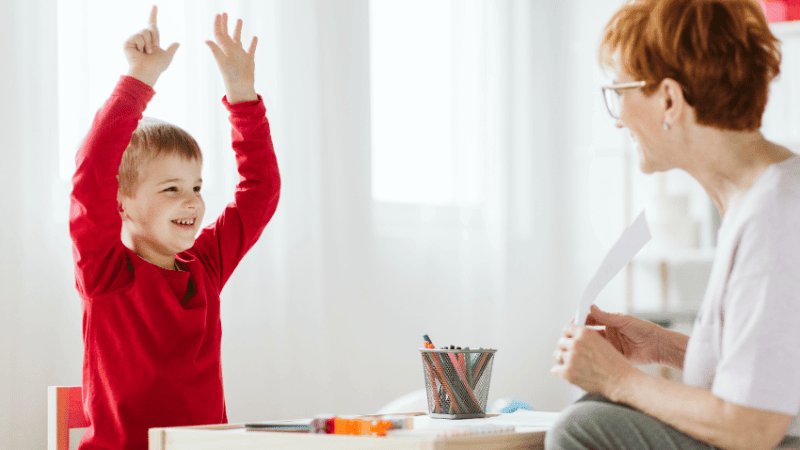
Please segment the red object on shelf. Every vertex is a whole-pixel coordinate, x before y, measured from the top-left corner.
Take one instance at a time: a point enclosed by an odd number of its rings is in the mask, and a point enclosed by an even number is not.
[[[786,1],[780,0],[760,0],[761,8],[764,12],[764,14],[767,18],[767,22],[771,23],[780,22],[785,22],[788,18]]]
[[[772,23],[779,22],[787,21],[787,6],[783,0],[760,0],[760,4],[768,22]]]
[[[800,20],[800,0],[760,0],[760,4],[769,23]]]
[[[784,0],[783,2],[786,6],[787,14],[787,19],[785,20],[791,21],[796,20],[800,20],[800,0]]]

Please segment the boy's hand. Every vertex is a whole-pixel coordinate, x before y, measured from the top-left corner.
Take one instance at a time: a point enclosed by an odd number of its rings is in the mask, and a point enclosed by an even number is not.
[[[228,101],[230,104],[258,100],[254,85],[254,56],[257,43],[257,37],[253,37],[248,51],[244,50],[241,41],[242,20],[238,19],[233,37],[228,35],[228,13],[216,14],[214,25],[214,31],[216,42],[206,41],[216,60],[223,77],[226,89]]]
[[[125,43],[124,49],[126,57],[129,63],[129,76],[136,78],[152,87],[160,76],[169,66],[178,47],[179,43],[174,43],[164,50],[160,47],[157,23],[157,6],[152,7],[148,27],[129,38]]]

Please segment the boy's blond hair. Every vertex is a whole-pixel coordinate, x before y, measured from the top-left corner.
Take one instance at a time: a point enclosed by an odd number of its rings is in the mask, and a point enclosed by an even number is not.
[[[118,172],[119,191],[123,196],[134,197],[140,178],[140,170],[149,162],[163,155],[179,155],[188,160],[196,160],[202,163],[202,153],[196,141],[189,133],[175,125],[156,119],[145,117],[140,120],[136,129],[132,134],[130,142],[123,155]]]

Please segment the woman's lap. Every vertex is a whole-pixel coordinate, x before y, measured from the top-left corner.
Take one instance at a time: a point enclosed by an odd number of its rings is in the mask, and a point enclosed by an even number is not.
[[[564,414],[547,434],[545,445],[546,450],[582,450],[586,449],[631,450],[653,449],[664,450],[711,450],[715,447],[693,438],[668,425],[632,408],[614,403],[604,397],[587,394],[565,410]]]

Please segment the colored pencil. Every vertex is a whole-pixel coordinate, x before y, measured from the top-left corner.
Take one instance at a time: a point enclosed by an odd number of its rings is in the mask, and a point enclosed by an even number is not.
[[[462,354],[448,353],[451,361],[455,367],[454,374],[459,378],[453,382],[457,384],[457,388],[467,402],[471,400],[472,404],[470,409],[472,413],[479,413],[481,410],[478,400],[475,396],[472,388],[466,377],[465,370],[462,365],[464,359]]]
[[[445,364],[446,358],[440,356],[442,354],[434,354],[433,357],[434,362],[441,381],[451,400],[451,406],[455,411],[456,414],[466,413],[467,408],[452,385],[451,386],[450,381],[446,375]]]

